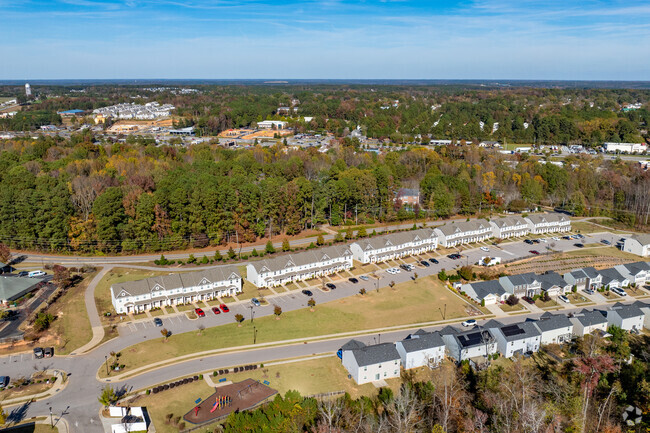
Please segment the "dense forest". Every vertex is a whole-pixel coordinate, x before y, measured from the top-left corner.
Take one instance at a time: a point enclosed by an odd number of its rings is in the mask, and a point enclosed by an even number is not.
[[[429,377],[417,379],[407,373],[400,391],[396,394],[389,388],[381,388],[376,396],[351,399],[348,395],[335,399],[302,398],[297,392],[289,392],[256,410],[232,414],[216,432],[339,433],[446,433],[464,432],[525,433],[559,432],[588,433],[647,432],[650,427],[648,416],[650,409],[650,356],[647,336],[629,341],[628,333],[616,328],[610,330],[612,337],[606,342],[590,335],[575,342],[567,352],[568,356],[560,363],[543,351],[530,359],[496,362],[487,369],[478,372],[463,363],[460,367],[447,363],[425,374]],[[628,406],[642,410],[643,418],[639,424],[626,425],[623,416]],[[630,411],[628,419],[637,419]]]
[[[214,135],[228,128],[246,127],[259,121],[271,118],[281,119],[276,110],[281,106],[297,107],[297,115],[286,119],[298,131],[327,131],[342,137],[359,125],[369,137],[387,139],[397,143],[424,142],[429,138],[464,140],[497,140],[517,143],[601,145],[603,141],[626,142],[643,142],[648,135],[650,91],[633,89],[532,88],[528,87],[496,88],[473,86],[363,86],[359,85],[225,86],[196,86],[199,92],[185,95],[167,91],[154,92],[149,89],[135,86],[89,86],[81,93],[70,93],[71,88],[56,86],[36,88],[42,97],[23,107],[24,112],[14,118],[0,119],[0,130],[29,130],[48,123],[60,123],[56,111],[72,109],[90,110],[112,104],[127,102],[144,103],[154,101],[176,105],[177,126],[194,126],[199,135]],[[6,86],[0,88],[0,95],[15,96],[22,89]],[[626,104],[643,103],[640,109],[624,111]],[[304,116],[314,118],[308,123],[303,122]]]
[[[87,131],[68,140],[59,137],[21,138],[0,141],[0,240],[13,248],[49,251],[112,252],[140,252],[223,244],[235,238],[243,243],[278,234],[294,235],[322,223],[340,225],[357,221],[362,224],[419,218],[444,218],[457,214],[486,216],[505,209],[520,211],[540,204],[567,209],[577,215],[607,215],[631,225],[647,224],[650,213],[650,173],[634,162],[579,155],[567,156],[564,166],[540,163],[545,157],[503,154],[474,146],[420,148],[377,155],[342,145],[323,154],[315,148],[293,151],[281,146],[230,151],[211,143],[184,147],[121,143],[101,144]],[[393,200],[399,187],[420,187],[422,208],[408,209]]]

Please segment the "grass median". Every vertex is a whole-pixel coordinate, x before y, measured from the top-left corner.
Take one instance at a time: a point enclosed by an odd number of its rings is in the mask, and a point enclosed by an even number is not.
[[[278,320],[273,316],[255,318],[254,324],[257,331],[256,343],[265,343],[325,335],[437,321],[443,320],[442,315],[446,308],[446,320],[469,316],[472,310],[476,312],[480,308],[471,305],[447,289],[435,277],[422,277],[418,280],[397,284],[392,288],[383,288],[378,292],[373,291],[363,295],[357,295],[315,306],[314,313],[307,308],[283,313]],[[201,332],[190,332],[170,336],[166,342],[161,338],[140,343],[121,350],[120,363],[127,365],[122,373],[162,361],[199,352],[253,344],[253,325],[248,319],[239,326],[235,323],[206,329]],[[105,377],[105,370],[99,369],[100,377]]]

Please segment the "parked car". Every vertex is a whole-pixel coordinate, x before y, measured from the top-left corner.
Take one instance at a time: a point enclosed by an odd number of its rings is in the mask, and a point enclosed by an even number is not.
[[[251,301],[251,303],[255,306],[261,306],[261,305],[260,301],[256,298],[252,298]]]
[[[326,286],[327,287],[331,290],[332,290],[336,289],[336,285],[335,285],[332,283],[327,283]]]
[[[580,239],[584,239],[584,235],[580,234],[576,234],[575,237]]]
[[[393,275],[397,274],[401,272],[399,268],[388,268],[386,272]]]
[[[302,293],[307,296],[310,297],[314,296],[313,295],[313,293],[309,290],[305,289],[301,291],[303,292]]]
[[[221,304],[219,307],[223,313],[228,313],[230,311],[228,306],[225,304]]]
[[[603,239],[602,241],[601,239],[601,243],[603,243],[605,245],[611,245],[611,242],[607,240]]]
[[[430,267],[429,261],[428,263],[426,260],[422,260],[421,262],[420,260],[420,264],[425,267]]]
[[[583,248],[584,246],[584,244],[580,243],[574,243],[573,245],[578,248]]]
[[[544,238],[540,238],[539,241],[543,243],[548,243],[548,240]]]
[[[530,304],[534,304],[535,302],[531,297],[527,296],[523,296],[522,299]]]
[[[356,284],[360,281],[356,278],[352,277],[348,279],[351,283]]]
[[[45,272],[41,270],[36,270],[38,271],[30,271],[27,276],[31,278],[41,277],[46,275],[46,273]]]
[[[365,275],[363,275],[359,277],[360,279],[364,281],[368,281],[369,279],[369,277]]]
[[[627,294],[624,290],[620,288],[615,287],[610,289],[610,291],[611,291],[618,295],[623,297],[627,296]]]
[[[523,241],[526,242],[524,243],[531,245],[533,244],[533,241],[529,239],[527,239]]]
[[[26,271],[20,271],[18,274],[19,277],[24,277],[28,276],[28,272]],[[8,376],[4,376],[2,377],[6,377]]]
[[[37,347],[33,349],[34,356],[36,359],[40,359],[44,357],[44,355],[43,348],[39,347]]]
[[[561,240],[560,239],[559,237],[552,237],[552,240],[557,241]]]
[[[461,325],[465,327],[471,327],[476,325],[477,323],[475,319],[469,319],[462,322]]]
[[[200,308],[196,308],[195,310],[195,314],[196,313],[198,317],[204,317],[205,315],[204,311]]]
[[[529,252],[532,254],[537,255],[541,254],[536,250],[530,250]]]
[[[539,244],[540,243],[539,239],[533,239],[532,242],[536,244]]]
[[[595,294],[595,291],[589,288],[585,288],[587,289],[584,289],[584,292],[591,295]]]
[[[163,324],[162,319],[158,318],[154,318],[154,324],[156,327],[160,327],[164,325]]]
[[[433,258],[429,259],[430,262],[434,264],[439,264],[439,261],[437,259]]]
[[[216,315],[221,314],[221,310],[217,307],[216,306],[211,308],[212,312]]]
[[[53,347],[49,347],[44,349],[44,357],[49,358],[49,357],[53,357],[54,353],[54,349]]]
[[[570,303],[570,300],[564,295],[559,295],[558,298],[562,301],[566,303]]]
[[[8,386],[10,378],[8,377],[10,376],[0,376],[0,389],[3,389]]]
[[[563,236],[562,239],[565,240],[570,240],[573,238],[570,236]]]
[[[480,247],[480,251],[481,250],[485,252],[489,252],[491,250],[487,247],[484,246]]]

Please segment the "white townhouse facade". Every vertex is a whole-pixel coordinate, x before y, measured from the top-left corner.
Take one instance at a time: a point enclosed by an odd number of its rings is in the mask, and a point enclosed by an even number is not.
[[[523,217],[516,215],[512,216],[502,217],[490,220],[490,224],[492,228],[493,237],[503,239],[518,236],[523,236],[529,233],[529,224]]]
[[[490,280],[486,281],[468,283],[461,285],[460,290],[465,293],[478,303],[484,302],[485,305],[492,305],[506,300],[509,295],[498,280]]]
[[[640,309],[643,313],[644,314],[643,327],[647,329],[650,329],[650,304],[645,303],[641,301],[637,301],[632,304],[633,305],[634,305]]]
[[[140,312],[169,305],[180,305],[202,300],[209,300],[214,298],[234,295],[242,291],[242,279],[237,268],[233,266],[222,266],[217,268],[207,269],[195,272],[181,273],[155,277],[140,280],[113,284],[111,288],[111,299],[116,312],[120,314],[135,312]]]
[[[529,232],[533,234],[537,234],[557,232],[566,232],[571,230],[571,225],[570,218],[566,215],[556,212],[551,213],[537,214],[528,215],[525,219],[529,225]]]
[[[582,290],[588,288],[595,290],[602,286],[603,276],[592,267],[587,267],[585,268],[576,269],[562,275],[564,279],[571,287],[576,286],[577,290]]]
[[[550,296],[556,296],[566,294],[570,292],[572,288],[570,284],[565,281],[563,277],[556,273],[551,271],[541,274],[536,277],[541,284],[541,293],[546,292]]]
[[[443,225],[433,229],[438,236],[439,244],[445,247],[452,247],[459,245],[483,241],[492,237],[492,226],[484,219],[479,219],[461,222],[454,221],[448,224]]]
[[[616,326],[624,330],[629,331],[636,330],[640,331],[644,328],[645,313],[637,306],[633,304],[625,304],[617,303],[606,310],[608,326]]]
[[[385,343],[367,346],[355,342],[357,348],[346,349],[344,345],[342,352],[342,363],[354,381],[359,385],[372,382],[393,378],[400,376],[400,366],[401,358],[393,343]]]
[[[495,338],[489,329],[477,327],[471,330],[462,332],[448,325],[440,331],[447,350],[447,354],[456,361],[460,362],[474,358],[484,358],[497,352],[497,343]]]
[[[400,356],[402,366],[406,369],[410,369],[424,366],[433,367],[438,366],[444,358],[446,349],[444,341],[438,332],[427,332],[422,330],[418,330],[413,334],[411,334],[404,339],[395,343],[396,349]]]
[[[532,322],[536,328],[541,332],[541,344],[561,344],[570,341],[573,336],[573,324],[567,316],[559,314],[555,315],[547,312],[541,316],[539,320]]]
[[[281,255],[274,258],[251,262],[247,266],[247,279],[258,287],[274,287],[294,281],[301,281],[328,275],[344,270],[352,268],[353,264],[353,256],[348,246],[332,246],[291,254]]]
[[[601,275],[602,281],[602,286],[609,289],[614,288],[622,288],[630,286],[630,281],[622,275],[617,269],[613,268],[608,268],[597,271]]]
[[[606,333],[608,324],[607,319],[601,312],[595,310],[593,311],[583,310],[572,315],[569,319],[574,325],[573,330],[573,335],[580,337],[596,332]]]
[[[635,284],[638,286],[642,286],[649,282],[650,282],[650,263],[646,262],[635,262],[626,264],[618,265],[614,267],[622,276],[629,280],[630,284]]]
[[[646,257],[650,256],[650,234],[636,234],[629,237],[625,238],[623,245],[623,251],[631,253],[639,256]]]
[[[536,328],[532,322],[524,322],[508,325],[504,325],[493,320],[493,325],[490,329],[495,337],[497,344],[497,349],[505,358],[510,358],[516,355],[522,355],[526,353],[533,353],[539,350],[541,343],[541,332]],[[485,324],[486,327],[491,325]]]
[[[357,241],[349,245],[354,259],[364,263],[376,263],[397,258],[419,254],[437,249],[438,243],[438,237],[433,229],[425,228],[421,229],[394,233]]]

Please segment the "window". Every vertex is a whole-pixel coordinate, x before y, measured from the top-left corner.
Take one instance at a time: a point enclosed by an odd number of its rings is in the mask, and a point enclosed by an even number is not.
[[[364,367],[364,371],[367,371],[367,367]]]

